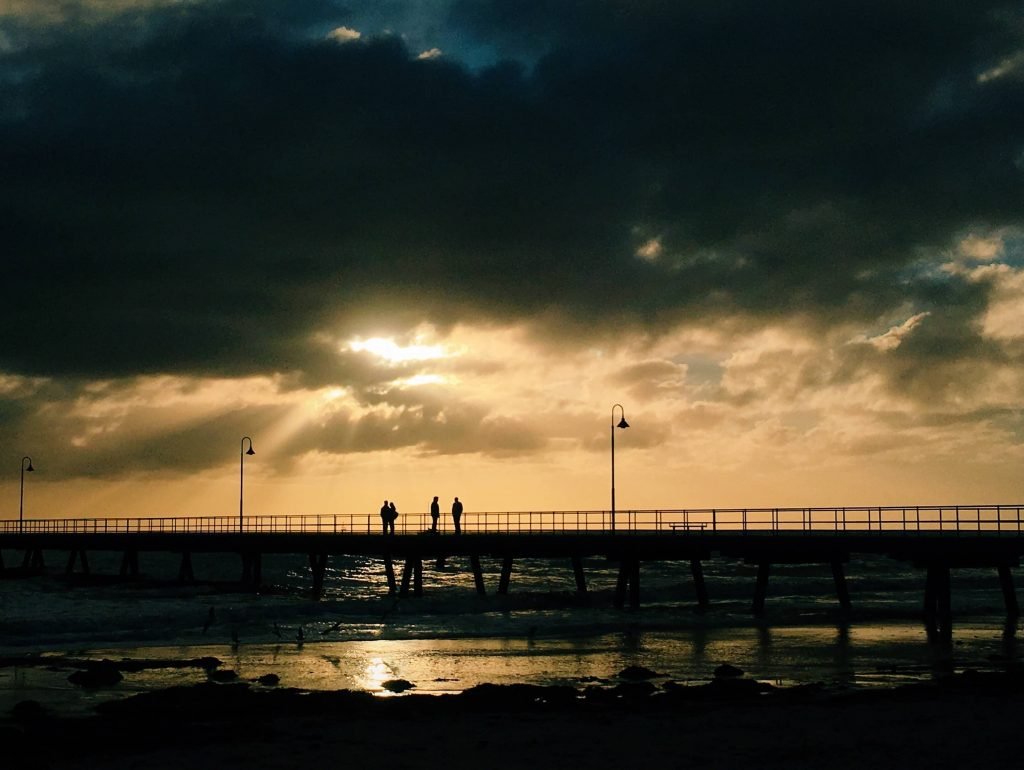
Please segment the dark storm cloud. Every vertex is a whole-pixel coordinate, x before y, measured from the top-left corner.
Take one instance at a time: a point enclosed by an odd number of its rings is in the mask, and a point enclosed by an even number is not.
[[[948,338],[919,353],[955,356],[975,342],[963,325],[986,306],[986,286],[916,269],[917,262],[968,229],[1023,224],[1024,84],[1019,77],[978,78],[1024,47],[1019,3],[930,4],[808,3],[457,3],[442,18],[466,36],[467,49],[489,45],[511,58],[493,68],[465,67],[456,52],[423,62],[396,37],[337,45],[321,32],[359,17],[356,9],[326,4],[231,3],[145,8],[58,26],[9,17],[0,61],[0,242],[9,266],[1,286],[0,372],[102,377],[162,372],[228,375],[278,372],[343,383],[352,371],[315,334],[401,331],[423,321],[552,319],[595,334],[629,325],[655,330],[681,319],[744,313],[756,318],[802,313],[812,322],[873,318],[907,304],[932,314]],[[651,260],[634,255],[648,241],[659,244]]]

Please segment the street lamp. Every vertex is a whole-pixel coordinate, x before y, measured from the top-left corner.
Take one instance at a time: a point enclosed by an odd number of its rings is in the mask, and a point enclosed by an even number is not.
[[[243,532],[243,502],[244,480],[244,457],[247,455],[254,455],[255,453],[252,445],[252,441],[250,437],[246,436],[241,439],[240,450],[240,484],[239,507],[239,532]],[[245,449],[245,441],[249,442],[248,450]]]
[[[24,456],[21,461],[21,480],[20,493],[19,516],[19,532],[23,531],[24,490],[25,472],[33,472],[34,470],[30,456]],[[29,461],[26,468],[25,461]]]
[[[615,531],[615,513],[616,509],[615,494],[615,432],[616,428],[623,429],[630,427],[624,417],[624,410],[621,404],[617,403],[613,405],[611,415],[611,529]],[[621,417],[620,422],[616,424],[614,419],[615,407],[619,408]]]

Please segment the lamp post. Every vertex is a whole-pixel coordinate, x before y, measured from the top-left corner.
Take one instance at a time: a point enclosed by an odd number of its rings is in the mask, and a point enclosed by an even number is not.
[[[624,417],[624,410],[621,404],[615,403],[612,408],[611,419],[611,529],[615,531],[615,514],[616,510],[615,491],[615,432],[616,428],[623,429],[630,427]],[[620,411],[621,418],[618,424],[615,423],[614,416],[616,406]]]
[[[24,456],[21,461],[21,478],[20,493],[19,516],[19,532],[23,532],[24,489],[25,475],[26,471],[31,472],[35,471],[30,456]],[[29,461],[26,468],[25,461]]]
[[[244,459],[246,455],[255,455],[252,443],[251,437],[245,436],[241,439],[240,450],[240,483],[239,506],[239,532],[242,533],[243,529],[243,504],[244,482]],[[245,449],[245,441],[249,442],[248,450]]]

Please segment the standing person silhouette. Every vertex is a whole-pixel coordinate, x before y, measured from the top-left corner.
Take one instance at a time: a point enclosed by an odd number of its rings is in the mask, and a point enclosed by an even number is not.
[[[439,500],[438,496],[434,496],[430,506],[430,513],[432,521],[431,532],[435,534],[438,530],[438,524],[440,516],[440,508],[438,500]]]
[[[388,534],[389,528],[389,523],[391,514],[391,510],[386,499],[385,499],[380,511],[380,515],[382,520],[383,530],[383,534]],[[394,528],[393,523],[391,523],[391,527],[392,533]]]
[[[389,505],[389,517],[390,533],[393,534],[395,533],[395,522],[399,515],[396,508],[394,501],[391,501]]]
[[[463,504],[456,495],[452,507],[452,513],[456,535],[461,533],[461,526],[460,522],[463,511]]]

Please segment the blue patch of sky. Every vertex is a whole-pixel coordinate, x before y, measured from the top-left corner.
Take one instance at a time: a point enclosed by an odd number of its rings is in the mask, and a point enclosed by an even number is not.
[[[1006,237],[1004,243],[1004,253],[999,261],[1018,269],[1024,268],[1024,232],[1011,235]]]

